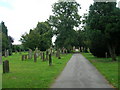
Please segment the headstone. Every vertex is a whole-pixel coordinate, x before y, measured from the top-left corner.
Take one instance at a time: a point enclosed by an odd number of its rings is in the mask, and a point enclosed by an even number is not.
[[[58,59],[61,59],[60,54],[60,50],[56,51],[58,52]]]
[[[15,50],[15,54],[16,53],[19,51]]]
[[[67,54],[67,49],[65,49],[65,53]]]
[[[25,60],[27,60],[27,56],[29,55],[25,55]]]
[[[28,59],[32,59],[32,50],[30,48],[28,54]]]
[[[9,50],[7,50],[6,53],[7,56],[9,56]]]
[[[42,55],[42,59],[44,62],[45,58],[45,55],[43,51]]]
[[[38,49],[38,48],[35,49],[36,54],[37,58],[39,56]]]
[[[38,61],[37,60],[37,56],[35,51],[34,56],[34,62]]]
[[[19,49],[19,54],[21,54],[21,49]]]
[[[46,50],[46,60],[48,60],[48,54],[49,54],[48,50]]]
[[[49,54],[49,66],[53,65],[52,64],[52,61],[51,54]]]
[[[4,56],[7,57],[7,52],[5,48]]]
[[[26,60],[25,59],[25,55],[22,55],[22,61]]]
[[[108,57],[108,55],[106,51],[105,56],[107,59]]]
[[[42,52],[40,52],[41,60],[42,58]]]
[[[3,73],[9,73],[9,62],[10,61],[7,60],[3,61]]]

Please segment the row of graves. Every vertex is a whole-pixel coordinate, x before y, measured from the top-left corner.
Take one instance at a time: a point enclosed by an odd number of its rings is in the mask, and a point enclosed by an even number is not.
[[[61,58],[60,54],[67,54],[67,49],[63,48],[64,49],[59,49],[55,50],[51,48],[47,50],[44,52],[43,52],[39,50],[38,49],[37,47],[35,50],[36,51],[31,51],[33,50],[29,49],[28,54],[22,54],[21,57],[21,61],[33,60],[33,62],[37,62],[37,59],[40,58],[41,58],[42,61],[48,61],[49,62],[49,66],[52,66],[52,56],[56,56],[58,59],[62,59]],[[3,73],[9,73],[10,71],[9,62],[10,61],[6,60],[4,61],[3,62]],[[6,56],[7,58],[7,53],[9,55],[7,51],[5,58]]]

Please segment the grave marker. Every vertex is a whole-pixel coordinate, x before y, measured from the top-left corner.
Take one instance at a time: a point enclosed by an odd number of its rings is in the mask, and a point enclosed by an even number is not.
[[[38,61],[37,60],[37,56],[35,51],[34,56],[34,62]]]
[[[51,52],[49,55],[49,66],[53,65],[52,64]]]
[[[9,62],[10,61],[7,60],[3,61],[3,73],[9,73]]]

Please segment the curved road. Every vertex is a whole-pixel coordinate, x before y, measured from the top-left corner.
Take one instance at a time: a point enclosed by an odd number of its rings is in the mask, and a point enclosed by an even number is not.
[[[74,54],[67,64],[66,66],[60,75],[56,80],[54,84],[50,87],[53,88],[112,88],[112,86],[108,84],[107,80],[105,80],[105,79],[97,70],[89,61],[80,54]]]

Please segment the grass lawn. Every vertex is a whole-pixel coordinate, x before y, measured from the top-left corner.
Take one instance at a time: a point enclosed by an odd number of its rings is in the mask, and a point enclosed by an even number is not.
[[[69,60],[71,58],[72,54],[67,54],[61,55],[61,59],[58,59],[54,56],[52,57],[53,61],[53,65],[51,66],[48,65],[48,61],[44,61],[44,63],[40,58],[40,57],[38,58],[36,63],[32,61],[34,60],[33,59],[31,60],[21,61],[21,54],[17,53],[18,54],[15,54],[6,58],[4,57],[3,56],[2,60],[9,60],[10,66],[10,73],[3,74],[2,79],[3,79],[2,83],[2,87],[5,88],[49,88],[52,83],[53,83],[55,79],[60,73],[64,68],[66,64]]]
[[[86,57],[98,70],[102,73],[109,82],[111,84],[115,87],[118,88],[118,61],[114,61],[114,63],[111,58],[99,58],[95,57],[90,53],[82,53],[82,55]],[[119,57],[118,55],[117,60],[120,60],[120,56]]]

